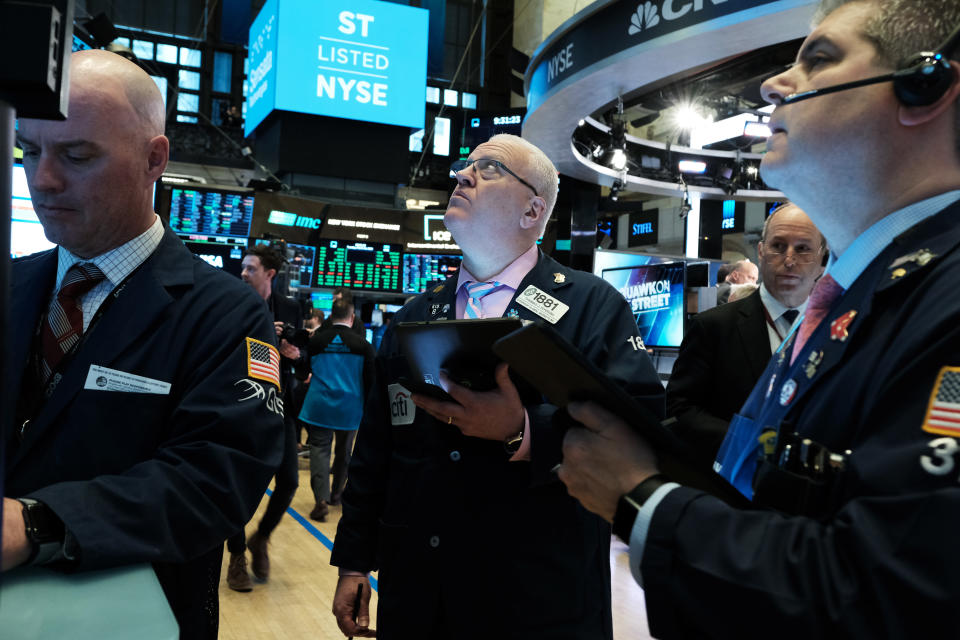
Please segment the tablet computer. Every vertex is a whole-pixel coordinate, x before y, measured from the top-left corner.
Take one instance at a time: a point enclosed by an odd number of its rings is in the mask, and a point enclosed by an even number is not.
[[[545,396],[550,403],[562,408],[575,401],[594,401],[621,418],[647,440],[657,453],[660,470],[670,479],[685,485],[706,491],[735,506],[745,507],[750,503],[734,488],[712,470],[692,462],[686,445],[668,426],[674,419],[662,420],[646,407],[637,401],[592,363],[573,345],[549,326],[539,321],[530,323],[495,342],[492,348],[495,354],[510,364],[511,370],[518,374]]]
[[[441,388],[439,374],[441,370],[456,383],[474,391],[488,391],[496,388],[495,367],[502,360],[492,351],[492,346],[497,340],[521,327],[521,321],[516,318],[474,319],[409,322],[399,323],[395,329],[401,352],[407,361],[412,376],[399,381],[411,391],[450,401],[454,400]]]

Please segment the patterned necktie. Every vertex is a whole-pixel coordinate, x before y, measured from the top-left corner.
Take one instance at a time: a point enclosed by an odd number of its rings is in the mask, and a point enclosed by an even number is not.
[[[468,295],[468,299],[465,311],[465,318],[470,319],[477,319],[483,317],[481,307],[481,298],[487,295],[503,285],[495,280],[488,282],[470,282],[464,285]]]
[[[41,330],[41,376],[44,382],[47,381],[66,353],[70,351],[80,338],[83,332],[83,315],[79,299],[106,278],[103,272],[92,263],[77,263],[71,267],[65,275],[55,299],[50,305],[47,318]]]
[[[820,279],[811,292],[804,317],[798,329],[792,352],[791,365],[801,351],[806,342],[824,317],[826,316],[834,302],[843,294],[844,288],[835,281],[828,273]]]

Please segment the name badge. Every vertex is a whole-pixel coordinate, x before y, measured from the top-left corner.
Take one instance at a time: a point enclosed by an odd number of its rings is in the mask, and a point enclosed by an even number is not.
[[[411,392],[401,385],[396,383],[388,386],[388,401],[391,419],[391,425],[396,426],[409,425],[413,423],[415,418],[416,406],[410,398]]]
[[[83,389],[90,390],[110,391],[168,395],[171,387],[170,383],[96,365],[91,365]]]
[[[517,297],[516,302],[552,324],[556,324],[569,309],[569,306],[561,302],[533,285],[530,285]]]

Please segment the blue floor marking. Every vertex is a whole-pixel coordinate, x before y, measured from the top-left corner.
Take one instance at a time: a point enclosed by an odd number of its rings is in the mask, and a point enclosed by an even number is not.
[[[324,545],[327,549],[332,551],[333,546],[333,542],[328,538],[305,518],[290,506],[286,510],[288,514]],[[370,574],[369,579],[371,586],[374,591],[378,591],[378,580]],[[268,488],[266,492],[269,497],[273,495],[272,490]]]

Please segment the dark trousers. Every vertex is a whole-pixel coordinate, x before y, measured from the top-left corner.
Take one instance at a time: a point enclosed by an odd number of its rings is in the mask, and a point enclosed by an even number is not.
[[[329,502],[331,493],[330,478],[331,463],[330,465],[331,445],[335,441],[334,449],[332,491],[336,493],[342,492],[346,482],[349,463],[357,430],[331,429],[307,424],[308,435],[307,442],[310,448],[310,463],[311,485],[316,503]]]
[[[285,511],[290,505],[298,487],[298,461],[296,445],[296,428],[292,419],[285,421],[285,441],[282,459],[275,476],[275,486],[263,516],[258,525],[257,532],[264,537],[269,537],[280,521]],[[238,533],[227,540],[227,550],[233,554],[242,554],[245,548],[246,540],[245,532],[242,528]]]

